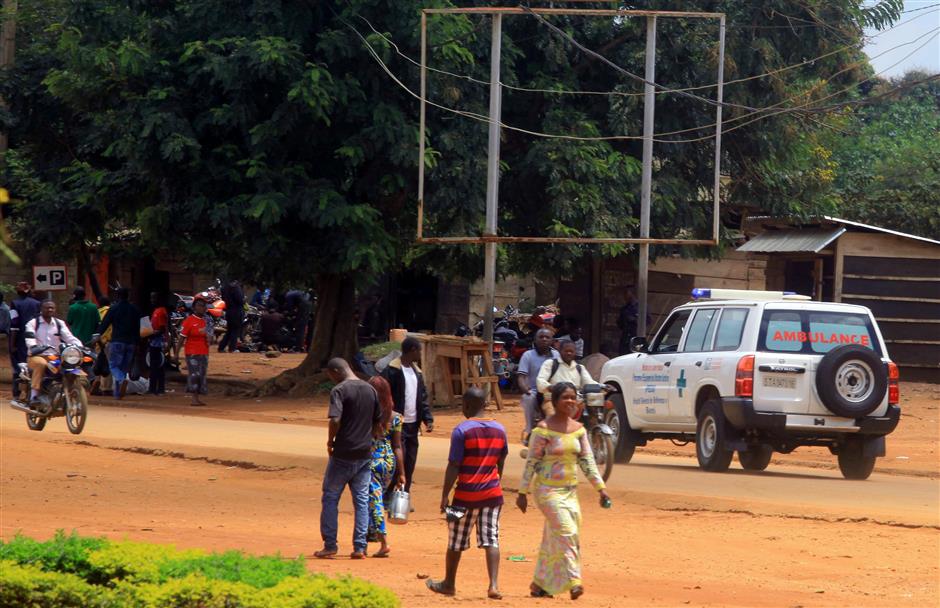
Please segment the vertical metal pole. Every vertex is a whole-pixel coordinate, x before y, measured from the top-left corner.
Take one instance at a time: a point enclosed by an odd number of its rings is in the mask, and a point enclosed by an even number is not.
[[[650,238],[650,215],[652,175],[655,91],[653,84],[655,80],[656,16],[647,17],[645,68],[644,109],[644,124],[641,193],[640,237]],[[637,287],[638,310],[637,331],[639,336],[647,336],[648,294],[649,244],[640,244]]]
[[[720,19],[718,70],[717,81],[718,85],[717,90],[716,128],[715,141],[713,209],[713,239],[716,245],[719,243],[720,217],[720,179],[721,151],[723,87],[726,21],[723,14]]]
[[[501,100],[500,69],[501,41],[501,27],[502,15],[498,13],[493,15],[492,30],[489,121],[489,138],[488,145],[485,236],[497,236],[497,226],[500,143]],[[484,341],[493,342],[493,322],[494,316],[497,244],[493,242],[486,242],[485,249],[484,297],[485,302],[484,323]]]
[[[422,10],[420,38],[421,42],[420,59],[420,99],[419,122],[418,195],[417,228],[417,238],[421,239],[423,235],[424,196],[425,142],[426,116],[426,79],[427,71],[426,67],[427,55],[427,24],[426,15]]]

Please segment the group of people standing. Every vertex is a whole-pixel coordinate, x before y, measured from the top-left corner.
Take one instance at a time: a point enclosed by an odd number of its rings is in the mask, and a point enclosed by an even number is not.
[[[89,300],[83,287],[76,287],[65,319],[57,318],[55,301],[35,298],[29,283],[21,282],[16,285],[17,296],[9,307],[0,301],[3,325],[0,329],[9,335],[10,359],[14,373],[12,390],[14,401],[22,398],[18,368],[25,363],[31,371],[31,384],[28,402],[36,403],[45,373],[46,360],[40,355],[48,348],[57,349],[63,344],[81,346],[99,351],[95,365],[85,370],[90,377],[92,392],[108,391],[118,400],[128,392],[146,392],[156,396],[165,393],[165,348],[169,339],[169,314],[159,295],[155,292],[150,295],[152,312],[145,316],[130,300],[130,290],[125,287],[116,289],[114,303],[106,296],[99,297],[97,305]],[[193,394],[194,405],[202,405],[198,395],[206,393],[206,364],[212,331],[204,300],[197,297],[193,307],[193,314],[184,321],[182,331],[189,372],[187,390]],[[149,377],[145,383],[131,378],[136,359],[139,369],[145,370]],[[144,384],[139,391],[136,383]]]
[[[338,502],[345,487],[350,487],[355,511],[351,559],[365,559],[369,541],[381,543],[374,557],[388,557],[389,551],[386,508],[391,490],[410,491],[417,457],[420,424],[430,433],[433,421],[420,368],[421,343],[410,336],[402,342],[402,355],[369,382],[358,379],[344,359],[331,359],[325,371],[335,384],[330,395],[327,451],[330,456],[322,486],[320,525],[323,548],[314,554],[320,560],[338,555]],[[527,374],[536,376],[532,389],[546,391],[549,405],[544,419],[533,425],[525,469],[519,488],[517,507],[526,514],[529,494],[545,517],[542,542],[530,590],[532,597],[547,597],[566,592],[575,600],[583,594],[580,552],[581,513],[577,493],[579,469],[598,493],[601,506],[611,506],[584,428],[575,418],[579,408],[578,386],[591,379],[576,361],[574,344],[566,340],[554,366],[549,331],[537,337]],[[471,388],[463,395],[462,412],[466,419],[452,431],[440,507],[449,524],[444,579],[427,581],[428,590],[445,595],[455,595],[457,571],[463,551],[469,549],[475,528],[477,545],[485,550],[489,579],[488,598],[502,598],[498,585],[500,518],[503,505],[502,474],[509,443],[504,426],[485,414],[486,397],[480,388]],[[578,385],[567,380],[578,373]]]

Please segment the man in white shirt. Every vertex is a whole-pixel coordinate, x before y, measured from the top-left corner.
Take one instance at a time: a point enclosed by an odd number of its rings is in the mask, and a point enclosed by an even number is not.
[[[546,417],[551,416],[554,412],[549,394],[552,386],[560,382],[570,382],[580,390],[584,385],[596,383],[587,370],[576,361],[577,352],[575,343],[565,339],[560,345],[560,360],[549,359],[543,363],[537,379],[537,388],[545,397],[543,404],[543,410]]]
[[[61,344],[66,344],[81,347],[82,343],[70,331],[66,323],[55,317],[56,307],[54,301],[48,300],[42,303],[39,316],[29,321],[24,328],[25,341],[29,354],[28,365],[31,372],[31,390],[30,403],[35,402],[39,394],[46,369],[46,359],[40,356],[47,347],[51,347],[57,353]]]
[[[396,464],[404,471],[406,481],[405,491],[409,493],[416,464],[419,445],[420,424],[424,423],[428,433],[432,432],[434,422],[422,373],[418,366],[421,356],[421,342],[413,337],[406,337],[402,344],[402,353],[400,357],[391,361],[382,374],[389,383],[394,403],[394,410],[403,415],[403,425],[401,436],[404,462]],[[398,479],[397,471],[392,478]]]

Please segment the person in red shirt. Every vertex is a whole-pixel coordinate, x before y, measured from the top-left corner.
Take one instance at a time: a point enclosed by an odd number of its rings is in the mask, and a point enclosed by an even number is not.
[[[148,361],[150,372],[148,393],[155,395],[165,394],[165,361],[164,354],[168,325],[168,316],[167,309],[162,305],[162,301],[158,292],[152,292],[150,298],[153,309],[150,319],[153,333],[149,338],[148,351]]]
[[[467,419],[453,430],[447,468],[442,489],[441,512],[447,514],[449,534],[445,563],[445,579],[437,581],[428,578],[426,585],[432,592],[454,596],[456,576],[462,552],[470,548],[472,530],[475,525],[478,546],[485,549],[489,586],[487,594],[490,599],[502,599],[498,589],[499,547],[499,521],[503,498],[501,483],[502,470],[508,451],[508,440],[503,426],[485,414],[486,399],[482,389],[471,387],[463,396],[462,412]],[[448,504],[451,490],[456,485],[452,502]]]
[[[207,374],[209,346],[213,331],[211,318],[206,313],[206,302],[204,298],[197,296],[194,300],[192,305],[193,313],[184,320],[180,333],[185,342],[185,356],[187,367],[187,392],[192,394],[192,406],[198,406],[206,405],[199,396],[207,394]]]

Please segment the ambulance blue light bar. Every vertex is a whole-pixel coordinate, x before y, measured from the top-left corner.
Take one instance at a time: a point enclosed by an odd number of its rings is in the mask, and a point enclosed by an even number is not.
[[[694,288],[691,293],[693,299],[705,299],[742,300],[766,300],[789,299],[810,299],[806,296],[801,296],[791,291],[771,291],[728,289]]]

